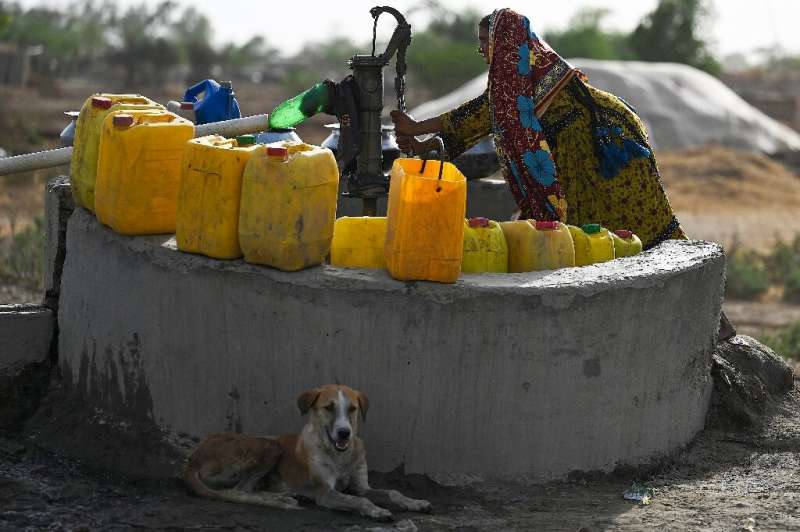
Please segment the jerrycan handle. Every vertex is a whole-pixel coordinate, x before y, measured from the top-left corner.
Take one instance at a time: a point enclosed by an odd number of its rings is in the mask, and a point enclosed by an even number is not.
[[[172,122],[181,118],[173,113],[155,112],[150,113],[144,113],[140,115],[144,119],[146,116],[146,121],[141,121],[148,123],[167,123]]]
[[[440,165],[438,177],[438,180],[441,180],[443,171],[444,163],[443,156],[444,158],[444,143],[440,136],[433,137],[437,143],[437,149],[429,151],[437,151],[439,155]],[[422,161],[420,172],[421,175],[424,175],[425,168],[428,160],[427,156]],[[431,154],[429,152],[427,155]]]
[[[236,139],[227,138],[223,138],[217,139],[212,140],[209,144],[215,147],[224,148],[233,148],[238,147]]]
[[[214,79],[206,79],[189,88],[185,93],[183,100],[185,102],[198,103],[197,96],[202,93],[206,93],[203,99],[209,96],[211,92],[215,92],[219,90],[219,85]]]

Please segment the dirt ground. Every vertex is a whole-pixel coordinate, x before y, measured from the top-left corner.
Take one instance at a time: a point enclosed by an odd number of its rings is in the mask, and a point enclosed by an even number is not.
[[[136,449],[115,438],[100,416],[60,431],[60,435],[50,432],[58,416],[51,411],[34,417],[22,432],[0,432],[0,530],[241,530],[290,531],[429,530],[433,531],[534,530],[582,531],[617,530],[800,530],[800,387],[795,389],[769,411],[758,428],[742,429],[712,418],[708,427],[688,448],[644,469],[622,468],[609,475],[584,473],[562,482],[535,484],[521,478],[507,483],[466,477],[433,480],[422,475],[371,474],[372,485],[397,489],[411,496],[431,500],[436,508],[432,514],[398,514],[396,523],[378,524],[354,515],[322,510],[305,501],[302,511],[291,512],[205,500],[189,494],[177,478],[148,478],[143,458],[158,451],[147,447],[145,438],[141,438]],[[119,456],[120,462],[135,460],[143,474],[131,476],[103,468],[85,457],[94,456],[98,461],[126,450],[134,456]],[[650,505],[623,499],[623,493],[635,483],[654,490]],[[72,450],[85,459],[69,458],[60,445],[72,441]],[[44,411],[67,404],[56,397],[43,403]]]
[[[436,508],[431,515],[400,514],[396,524],[376,524],[355,516],[321,510],[307,503],[301,512],[287,512],[202,500],[190,495],[177,479],[131,474],[136,466],[165,458],[142,443],[141,435],[122,446],[105,427],[102,416],[80,413],[88,422],[78,430],[71,422],[76,414],[58,424],[48,410],[60,402],[54,393],[22,431],[12,431],[0,420],[0,530],[275,530],[286,531],[432,530],[436,531],[529,530],[593,531],[598,530],[800,530],[800,390],[796,382],[794,391],[755,428],[738,428],[713,420],[690,447],[646,469],[622,469],[610,475],[583,474],[568,481],[538,485],[522,479],[500,483],[474,478],[446,479],[394,473],[372,475],[373,485],[396,488],[411,496],[430,499]],[[716,147],[658,153],[659,165],[675,211],[690,236],[757,249],[767,249],[778,235],[787,240],[800,232],[800,177],[769,158]],[[3,146],[17,153],[41,145],[51,146],[63,123],[59,111],[76,108],[86,90],[81,88],[58,95],[59,100],[32,110],[25,124],[3,120],[0,111],[0,123],[15,136]],[[7,235],[41,213],[43,184],[49,173],[11,179],[0,177],[0,236]],[[800,318],[800,307],[772,301],[753,302],[725,301],[725,311],[741,333],[757,335],[776,330]],[[0,302],[40,302],[41,295],[0,280]],[[655,491],[650,505],[624,500],[621,494],[636,481]],[[300,133],[310,142],[320,142],[326,133],[319,120]],[[278,101],[276,95],[252,93],[242,100],[264,99],[258,105],[267,110]],[[128,464],[124,475],[108,463]],[[0,419],[7,398],[0,394]],[[61,450],[70,445],[70,456]],[[102,467],[94,462],[104,456]]]
[[[671,204],[689,237],[719,242],[729,249],[734,245],[763,251],[770,248],[777,237],[790,241],[800,230],[800,218],[796,215],[800,203],[800,177],[782,164],[764,155],[743,152],[718,146],[706,146],[690,149],[657,153],[659,167]]]

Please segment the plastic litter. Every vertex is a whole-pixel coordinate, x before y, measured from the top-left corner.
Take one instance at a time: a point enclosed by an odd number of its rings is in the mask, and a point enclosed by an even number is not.
[[[634,483],[631,487],[623,493],[623,498],[626,500],[636,501],[643,505],[649,505],[655,494],[655,490],[638,483]]]

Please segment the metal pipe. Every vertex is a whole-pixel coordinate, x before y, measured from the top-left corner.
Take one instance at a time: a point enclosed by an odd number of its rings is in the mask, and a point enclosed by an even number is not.
[[[44,151],[4,158],[0,158],[0,176],[70,164],[73,147],[66,147],[57,149]],[[261,114],[248,117],[200,125],[195,127],[195,137],[217,134],[230,137],[268,130],[268,114]]]

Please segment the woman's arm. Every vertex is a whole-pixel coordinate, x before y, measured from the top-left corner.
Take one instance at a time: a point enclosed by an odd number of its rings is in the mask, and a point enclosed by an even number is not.
[[[477,144],[486,136],[491,133],[491,112],[487,90],[480,96],[461,105],[455,109],[438,117],[441,125],[441,135],[450,159],[454,159]]]
[[[398,110],[391,111],[390,115],[394,123],[398,145],[403,152],[416,154],[425,153],[439,145],[432,139],[421,141],[414,136],[434,133],[442,136],[449,159],[453,159],[479,142],[482,138],[491,133],[491,118],[487,91],[480,96],[463,104],[451,111],[436,117],[421,121],[416,121],[407,114]]]
[[[395,126],[395,134],[398,136],[414,136],[433,133],[438,134],[441,130],[442,125],[440,117],[436,117],[421,121],[416,121],[407,114],[398,110],[393,110],[390,114]]]

